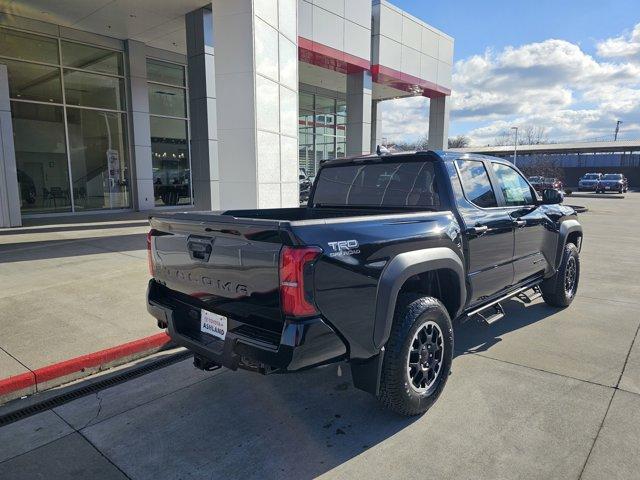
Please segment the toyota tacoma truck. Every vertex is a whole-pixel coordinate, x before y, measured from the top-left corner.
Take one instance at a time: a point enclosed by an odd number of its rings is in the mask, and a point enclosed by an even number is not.
[[[323,162],[318,172],[306,207],[157,214],[151,217],[148,243],[150,279],[146,307],[176,343],[194,351],[194,366],[205,370],[241,368],[265,374],[293,372],[337,362],[349,362],[354,386],[375,395],[386,407],[405,416],[424,413],[441,394],[450,371],[454,349],[452,322],[477,319],[481,327],[504,318],[502,303],[515,296],[527,301],[540,296],[550,305],[567,308],[577,293],[580,269],[579,255],[583,234],[574,209],[560,204],[562,197],[556,190],[544,190],[540,198],[519,170],[505,160],[476,155],[429,151],[406,154],[381,154]]]

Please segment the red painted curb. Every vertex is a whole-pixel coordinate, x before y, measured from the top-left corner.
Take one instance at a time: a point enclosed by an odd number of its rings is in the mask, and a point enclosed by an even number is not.
[[[35,386],[35,375],[31,372],[28,372],[10,377],[4,379],[0,379],[0,397],[11,392],[22,390],[30,387]]]
[[[161,347],[165,345],[170,341],[170,337],[165,333],[161,333],[147,337],[110,348],[85,355],[37,369],[33,371],[4,379],[0,379],[0,396],[46,382],[94,367],[105,365],[118,359],[132,355],[143,351]]]

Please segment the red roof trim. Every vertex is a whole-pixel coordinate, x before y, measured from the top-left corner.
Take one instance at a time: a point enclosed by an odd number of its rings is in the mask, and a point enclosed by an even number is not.
[[[298,44],[299,60],[303,62],[336,71],[340,73],[350,73],[355,71],[370,70],[371,65],[370,61],[333,48],[302,37],[298,37]]]
[[[422,90],[421,95],[432,98],[437,97],[447,96],[451,94],[451,90],[437,84],[412,75],[400,72],[391,68],[376,64],[371,67],[373,81],[380,84],[388,85],[396,89],[415,93],[416,88]]]

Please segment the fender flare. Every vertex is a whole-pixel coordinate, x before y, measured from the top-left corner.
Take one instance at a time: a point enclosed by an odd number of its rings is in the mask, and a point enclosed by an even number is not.
[[[461,259],[452,249],[444,247],[436,247],[402,253],[393,258],[385,267],[378,283],[373,340],[374,348],[379,349],[384,345],[389,337],[392,325],[398,293],[406,280],[415,275],[422,273],[439,269],[448,269],[453,271],[458,278],[460,288],[459,309],[455,313],[454,318],[460,314],[466,302],[466,295],[465,270]]]
[[[572,219],[563,221],[560,225],[556,252],[555,259],[554,270],[558,269],[562,260],[564,249],[569,235],[574,232],[579,232],[582,239],[582,227],[578,220]],[[579,250],[581,248],[582,242],[578,246]]]

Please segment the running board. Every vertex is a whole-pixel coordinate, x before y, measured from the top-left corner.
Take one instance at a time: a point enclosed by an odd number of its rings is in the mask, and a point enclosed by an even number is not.
[[[540,287],[540,281],[536,281],[507,293],[506,294],[487,304],[466,313],[467,320],[477,315],[481,318],[480,322],[489,325],[501,319],[505,316],[504,309],[500,303],[514,297],[520,298],[520,295],[524,295],[529,301],[523,300],[528,304],[540,296],[541,296]],[[487,317],[481,313],[491,308],[495,311]],[[534,289],[534,293],[530,295],[526,294],[525,292],[530,289]]]

